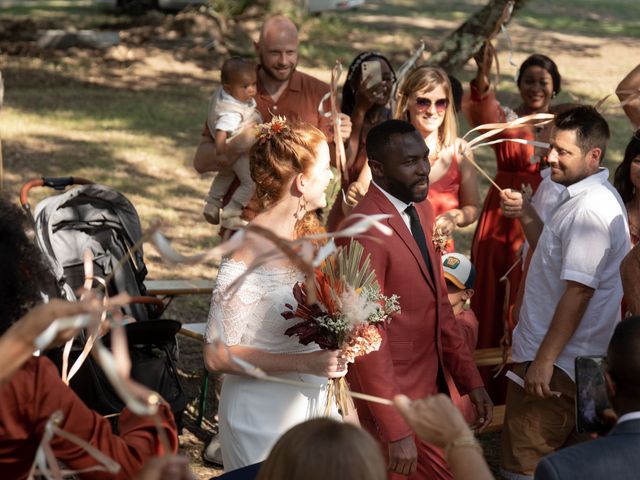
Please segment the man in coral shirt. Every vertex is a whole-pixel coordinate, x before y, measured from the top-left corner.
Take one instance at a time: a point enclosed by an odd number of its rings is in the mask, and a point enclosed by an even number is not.
[[[290,119],[298,119],[311,124],[329,133],[328,120],[317,111],[322,98],[329,92],[329,85],[309,75],[297,71],[299,42],[297,27],[285,16],[277,15],[267,20],[261,30],[259,40],[254,44],[259,63],[257,71],[257,93],[256,98],[257,108],[265,122],[270,121],[273,115],[282,115]],[[227,157],[216,154],[212,135],[206,124],[194,158],[194,168],[200,173],[216,171],[223,166],[228,166],[240,152],[248,150],[255,140],[255,130],[248,128],[229,142],[228,149],[230,153]],[[351,124],[349,116],[340,114],[342,139],[347,139],[351,132]]]

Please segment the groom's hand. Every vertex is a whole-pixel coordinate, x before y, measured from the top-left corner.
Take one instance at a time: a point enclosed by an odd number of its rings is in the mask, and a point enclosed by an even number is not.
[[[409,436],[394,442],[389,443],[388,447],[389,451],[389,459],[388,470],[407,476],[416,472],[417,466],[417,449],[413,435]]]
[[[491,422],[493,418],[493,404],[488,394],[484,388],[477,388],[469,392],[469,397],[476,410],[476,420],[471,426],[472,429],[478,433],[484,430]]]

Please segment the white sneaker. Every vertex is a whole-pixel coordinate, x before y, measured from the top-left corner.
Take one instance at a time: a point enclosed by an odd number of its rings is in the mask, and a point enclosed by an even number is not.
[[[222,455],[221,450],[221,444],[220,440],[219,435],[215,435],[211,440],[203,452],[202,456],[205,461],[213,465],[217,466],[221,468],[223,467]]]

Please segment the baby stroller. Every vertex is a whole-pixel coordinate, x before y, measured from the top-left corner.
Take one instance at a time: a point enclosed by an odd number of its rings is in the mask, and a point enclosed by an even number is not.
[[[144,282],[147,272],[141,246],[137,246],[143,236],[137,211],[128,199],[114,189],[79,178],[43,178],[27,182],[21,189],[21,205],[34,220],[36,241],[49,261],[61,296],[71,301],[76,299],[75,293],[84,283],[83,253],[89,248],[93,255],[94,277],[111,278],[105,287],[110,296],[125,291],[134,298],[134,303],[125,307],[123,313],[137,320],[126,326],[132,364],[131,377],[161,394],[170,405],[179,427],[187,401],[175,367],[177,352],[176,335],[182,324],[176,320],[159,319],[165,307],[161,299],[146,296]],[[89,356],[69,384],[89,407],[104,415],[120,412],[125,405],[115,393],[98,364]],[[64,193],[46,198],[39,202],[33,215],[28,200],[28,192],[35,187],[49,187]],[[74,342],[70,362],[74,361],[82,350],[86,339],[80,334]],[[48,354],[61,369],[62,349],[57,349]],[[108,334],[102,340],[108,346],[110,342]]]

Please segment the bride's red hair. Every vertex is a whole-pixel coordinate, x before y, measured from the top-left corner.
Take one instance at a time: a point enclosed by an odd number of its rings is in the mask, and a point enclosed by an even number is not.
[[[286,127],[274,129],[267,124],[261,127],[262,133],[250,152],[250,168],[252,178],[256,185],[256,195],[262,209],[266,209],[285,196],[290,180],[300,173],[310,172],[316,161],[321,143],[326,140],[325,135],[317,128],[309,124],[298,121],[286,121]],[[318,232],[324,230],[315,212],[307,212],[304,217],[296,226],[296,237]]]

